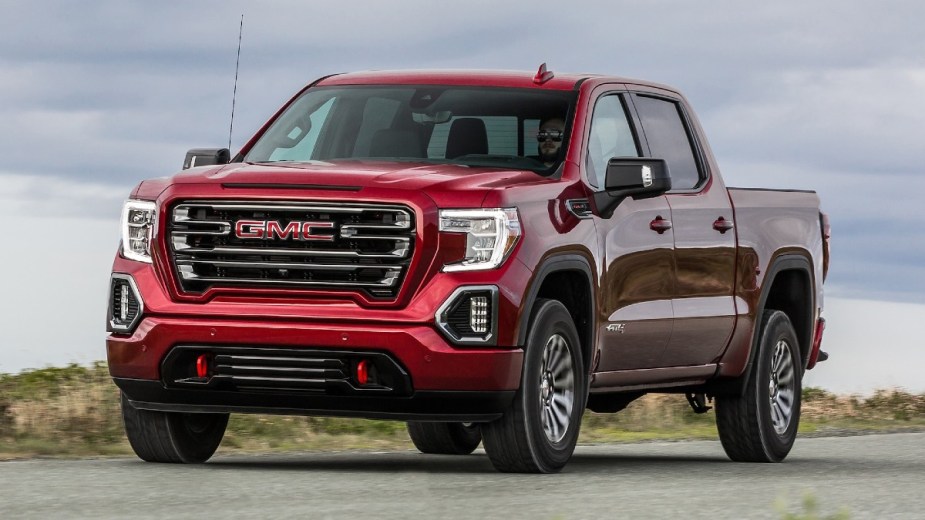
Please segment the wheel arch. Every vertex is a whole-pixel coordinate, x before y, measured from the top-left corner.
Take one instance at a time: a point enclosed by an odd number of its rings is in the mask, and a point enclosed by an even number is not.
[[[584,256],[577,254],[560,254],[545,259],[536,271],[523,302],[518,325],[517,345],[525,345],[531,317],[537,298],[558,300],[568,309],[579,335],[586,370],[590,372],[594,342],[595,304],[594,280],[593,271],[589,262]]]
[[[812,262],[805,256],[798,254],[786,254],[778,257],[773,261],[768,271],[756,311],[756,318],[745,373],[750,371],[760,339],[760,317],[766,309],[780,310],[788,316],[797,335],[801,356],[801,362],[804,368],[808,360],[808,354],[812,344],[816,303],[815,298],[813,268]]]
[[[752,368],[761,339],[761,317],[765,310],[771,309],[783,311],[791,321],[797,336],[801,358],[801,364],[804,371],[808,360],[808,355],[812,345],[816,304],[815,297],[813,267],[812,261],[801,253],[787,253],[777,257],[770,262],[755,310],[754,324],[744,369],[738,377],[718,380],[707,383],[708,391],[713,394],[741,394]]]

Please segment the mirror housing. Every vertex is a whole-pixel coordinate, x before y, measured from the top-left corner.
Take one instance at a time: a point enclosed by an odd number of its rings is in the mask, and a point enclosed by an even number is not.
[[[663,194],[671,189],[671,181],[666,161],[662,159],[642,158],[614,157],[608,161],[604,184],[606,190],[596,193],[594,198],[599,214],[604,218],[610,218],[615,208],[627,197],[639,199],[655,197]]]
[[[228,164],[230,161],[230,151],[225,147],[220,149],[190,149],[186,154],[183,164],[182,169],[187,169],[194,167],[211,165]]]

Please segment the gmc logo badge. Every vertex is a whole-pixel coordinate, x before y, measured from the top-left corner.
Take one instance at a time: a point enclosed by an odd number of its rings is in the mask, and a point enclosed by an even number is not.
[[[242,239],[262,239],[266,240],[281,239],[285,240],[290,238],[300,240],[334,241],[334,234],[315,234],[314,230],[334,228],[334,222],[309,222],[291,221],[285,227],[278,221],[258,221],[242,220],[235,223],[235,237]]]

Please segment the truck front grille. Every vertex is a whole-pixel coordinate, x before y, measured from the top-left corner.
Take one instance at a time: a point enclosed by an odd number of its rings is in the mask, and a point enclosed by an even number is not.
[[[396,296],[411,260],[415,235],[414,214],[405,206],[338,203],[194,201],[177,204],[172,210],[167,237],[168,247],[176,274],[184,292],[200,293],[214,286],[270,287],[363,290],[373,297],[387,298]]]

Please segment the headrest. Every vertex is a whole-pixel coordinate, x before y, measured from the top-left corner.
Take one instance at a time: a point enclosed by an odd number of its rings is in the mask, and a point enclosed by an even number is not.
[[[488,154],[488,145],[486,128],[483,120],[476,118],[460,118],[453,121],[449,130],[445,157],[450,159],[469,154]]]

